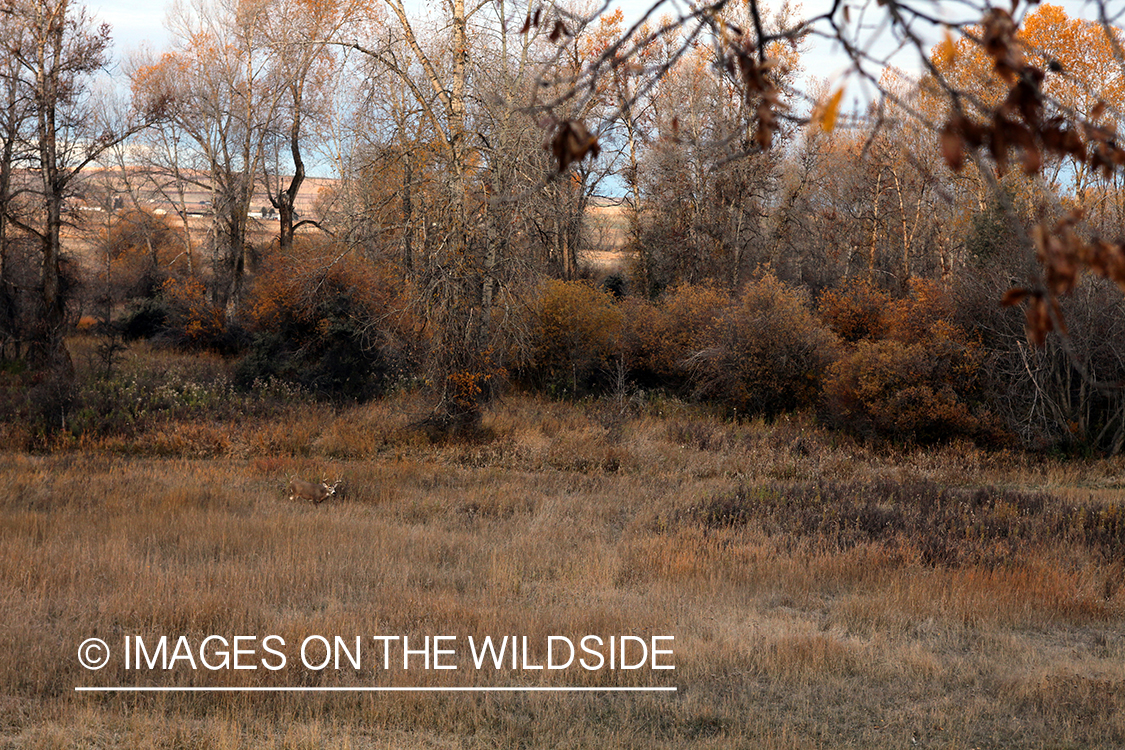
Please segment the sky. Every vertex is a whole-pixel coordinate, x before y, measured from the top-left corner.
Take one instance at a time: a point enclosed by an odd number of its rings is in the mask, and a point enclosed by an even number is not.
[[[110,23],[115,44],[114,52],[118,60],[144,45],[158,50],[170,44],[170,35],[165,25],[165,17],[174,0],[89,0],[87,7],[95,18]],[[813,79],[823,79],[835,88],[848,63],[832,43],[815,37],[803,54],[803,86],[807,89]],[[1096,9],[1092,0],[1053,0],[1053,4],[1062,5],[1071,17],[1095,18]],[[655,0],[614,0],[611,8],[622,7],[628,22],[640,17]],[[963,5],[955,1],[913,0],[916,7],[932,9],[936,14],[951,13]],[[917,55],[908,50],[895,58],[895,64],[908,72],[916,72],[920,66]],[[831,0],[793,0],[809,15],[821,12],[830,6]],[[659,13],[679,14],[687,7],[683,0],[666,0]],[[407,0],[407,6],[415,5],[421,15],[427,7],[437,5],[437,0]],[[879,40],[888,49],[893,48],[894,41],[885,33]],[[868,3],[874,8],[874,0],[852,0],[849,4],[856,8]],[[938,43],[937,30],[928,29],[934,44]],[[766,6],[777,6],[782,0],[763,0]],[[992,0],[1003,6],[1008,6],[1007,0]],[[859,18],[859,13],[853,13],[853,19]],[[1110,0],[1111,4],[1123,0]]]
[[[115,50],[118,55],[137,48],[147,41],[156,49],[168,44],[169,34],[164,24],[169,5],[159,0],[150,0],[146,3],[135,0],[94,0],[85,5],[96,20],[109,23],[112,28],[112,34],[115,44]]]

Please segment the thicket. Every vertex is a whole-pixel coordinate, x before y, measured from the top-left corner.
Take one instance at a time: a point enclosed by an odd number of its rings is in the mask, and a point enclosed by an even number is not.
[[[862,435],[919,443],[934,443],[962,436],[988,445],[1005,442],[1005,429],[989,408],[983,369],[987,354],[976,336],[952,322],[955,310],[953,299],[939,283],[915,280],[907,297],[895,301],[871,287],[869,282],[855,282],[838,292],[824,295],[820,308],[834,329],[852,339],[852,345],[829,368],[822,395],[822,412],[829,423]]]
[[[1125,306],[1119,289],[1104,280],[1085,278],[1071,294],[1061,299],[1061,311],[1067,326],[1066,338],[1052,332],[1040,349],[1027,345],[1023,310],[999,306],[995,301],[1007,286],[1009,276],[992,265],[967,269],[955,282],[952,292],[956,297],[956,321],[977,332],[984,356],[982,370],[985,380],[982,384],[991,407],[1023,444],[1037,449],[1052,448],[1075,454],[1120,453],[1125,445]]]
[[[608,295],[582,283],[549,282],[530,309],[532,342],[522,363],[525,384],[559,395],[602,393],[616,381],[609,377],[613,363],[621,363],[633,384],[717,404],[732,414],[769,417],[795,409],[817,409],[825,421],[861,436],[911,443],[932,443],[964,438],[991,445],[1007,443],[1009,432],[989,406],[987,352],[977,337],[955,323],[955,299],[938,283],[917,281],[904,298],[896,299],[867,280],[854,281],[824,293],[815,309],[805,293],[766,273],[733,295],[713,285],[676,284],[655,300],[629,296],[616,304]]]
[[[655,297],[611,293],[604,284],[549,279],[520,289],[506,337],[488,354],[490,390],[506,383],[559,398],[601,397],[623,391],[666,394],[711,404],[732,417],[772,417],[791,410],[810,410],[824,423],[868,440],[925,445],[965,439],[986,446],[1022,445],[1084,453],[1121,451],[1125,442],[1125,393],[1125,305],[1116,289],[1103,282],[1086,281],[1064,300],[1067,339],[1051,333],[1043,350],[1027,346],[1023,314],[995,303],[1011,280],[994,261],[980,261],[950,283],[914,279],[904,291],[878,286],[871,275],[858,275],[822,290],[816,300],[801,286],[765,272],[733,291],[713,283],[676,283]],[[398,266],[348,254],[329,241],[301,241],[289,254],[264,254],[233,321],[197,276],[159,260],[178,240],[151,217],[140,216],[132,225],[145,227],[117,237],[125,248],[105,255],[118,286],[108,300],[127,307],[92,352],[101,362],[76,382],[8,366],[0,379],[0,410],[7,421],[26,419],[38,435],[60,430],[76,435],[134,434],[162,416],[225,412],[222,403],[242,403],[248,397],[277,392],[287,396],[359,403],[398,389],[435,386],[429,367],[436,345],[422,295]],[[158,346],[225,356],[225,374],[198,382],[136,378],[114,369],[123,347],[119,339],[146,338]],[[480,373],[467,367],[446,375],[461,391],[480,388]],[[445,331],[442,341],[456,341],[456,332]]]
[[[423,330],[409,309],[409,297],[401,277],[390,268],[363,262],[347,255],[338,255],[337,247],[312,245],[270,260],[251,292],[244,319],[251,342],[235,368],[235,382],[248,389],[256,383],[276,379],[293,383],[311,393],[337,400],[358,401],[369,400],[409,380],[416,373]]]
[[[497,379],[558,398],[600,397],[627,388],[711,403],[732,416],[774,416],[789,410],[813,409],[824,423],[866,439],[932,445],[962,438],[988,447],[1015,444],[1117,452],[1124,433],[1121,394],[1086,381],[1054,337],[1042,352],[1026,347],[1020,315],[995,305],[995,288],[1003,280],[945,283],[917,280],[899,297],[862,276],[823,291],[815,303],[806,292],[766,273],[734,293],[713,284],[676,284],[657,297],[617,296],[589,282],[548,280],[526,292],[509,351],[494,353]],[[288,256],[269,258],[249,291],[239,322],[241,338],[229,384],[245,392],[282,382],[295,392],[340,401],[363,401],[396,389],[425,385],[430,336],[417,310],[417,295],[396,268],[337,254],[330,245],[304,244]],[[202,284],[173,276],[130,317],[159,316],[157,340],[189,349],[218,348],[233,336],[222,311],[210,304]],[[1088,373],[1102,380],[1120,379],[1125,332],[1115,321],[1125,318],[1110,289],[1094,284],[1069,303],[1066,316],[1073,321],[1070,344],[1084,352]],[[101,419],[127,430],[136,419],[116,405],[131,399],[129,385],[102,382],[79,393],[57,394],[52,409],[70,412],[72,428]]]
[[[815,405],[825,370],[836,357],[837,339],[815,315],[803,294],[769,274],[747,284],[706,331],[706,346],[695,352],[687,361],[694,395],[719,402],[736,413],[772,416],[782,412]]]

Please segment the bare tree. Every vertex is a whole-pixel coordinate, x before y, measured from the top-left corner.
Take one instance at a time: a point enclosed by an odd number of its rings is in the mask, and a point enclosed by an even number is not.
[[[295,208],[296,200],[306,176],[305,151],[311,135],[309,125],[323,121],[327,116],[331,99],[330,87],[336,82],[340,39],[357,26],[361,16],[370,10],[361,0],[335,0],[313,3],[294,2],[290,0],[272,0],[264,19],[264,42],[281,99],[278,109],[274,138],[278,146],[272,159],[264,163],[267,194],[272,206],[277,209],[280,223],[278,238],[281,252],[287,252],[292,248],[294,233],[300,226],[309,225],[325,228],[313,218],[297,219]],[[293,170],[287,182],[282,179],[282,165]],[[278,158],[281,150],[285,150],[287,159]]]
[[[34,126],[27,132],[33,140],[33,163],[39,179],[35,212],[26,220],[9,215],[8,219],[39,240],[42,256],[40,291],[41,323],[35,335],[35,359],[46,364],[70,364],[62,339],[66,299],[62,285],[62,252],[61,231],[64,224],[64,204],[77,176],[103,152],[143,127],[142,117],[132,123],[110,123],[103,114],[109,110],[98,101],[91,84],[94,75],[106,64],[111,39],[108,25],[96,26],[82,7],[72,7],[68,0],[13,0],[4,8],[8,20],[22,30],[9,52],[19,68],[16,78],[32,109]]]
[[[157,60],[140,61],[133,73],[134,96],[149,102],[162,102],[161,144],[175,147],[155,156],[176,180],[211,192],[210,210],[214,216],[212,231],[212,300],[232,317],[240,300],[245,269],[249,215],[255,187],[262,172],[269,134],[275,124],[282,97],[262,38],[269,10],[266,2],[240,2],[225,0],[209,3],[202,0],[190,9],[179,7],[170,18],[178,47]]]

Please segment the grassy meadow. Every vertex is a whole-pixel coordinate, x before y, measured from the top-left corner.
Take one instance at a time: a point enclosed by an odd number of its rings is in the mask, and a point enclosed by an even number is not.
[[[475,438],[435,445],[410,426],[427,404],[409,394],[349,409],[279,399],[267,410],[222,400],[222,365],[134,347],[114,377],[148,393],[157,377],[175,383],[176,408],[122,419],[129,429],[58,440],[47,449],[0,452],[0,654],[0,748],[474,748],[478,747],[1015,748],[1125,748],[1125,460],[1069,461],[961,445],[925,450],[867,446],[818,427],[810,415],[735,424],[678,401],[637,395],[573,404],[513,395],[492,406]],[[541,645],[549,635],[674,635],[674,671],[307,670],[297,665],[292,646],[311,634],[521,635]],[[119,648],[124,635],[209,636],[282,635],[291,659],[282,671],[125,670],[118,657],[102,671],[86,672],[75,658],[81,641],[96,636]],[[91,694],[74,692],[78,685],[313,686],[479,686],[518,685],[677,686],[676,693]],[[286,476],[345,481],[343,494],[318,506],[285,497]],[[24,445],[21,425],[0,426],[0,443]],[[203,368],[210,385],[187,387]]]

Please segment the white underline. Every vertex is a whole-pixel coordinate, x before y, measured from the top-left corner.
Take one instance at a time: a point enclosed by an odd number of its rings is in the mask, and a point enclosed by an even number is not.
[[[75,692],[674,692],[678,690],[676,686],[632,687],[586,687],[514,686],[419,687],[377,687],[361,686],[315,687],[282,686],[276,687],[177,687],[149,686],[83,687],[74,687]]]

